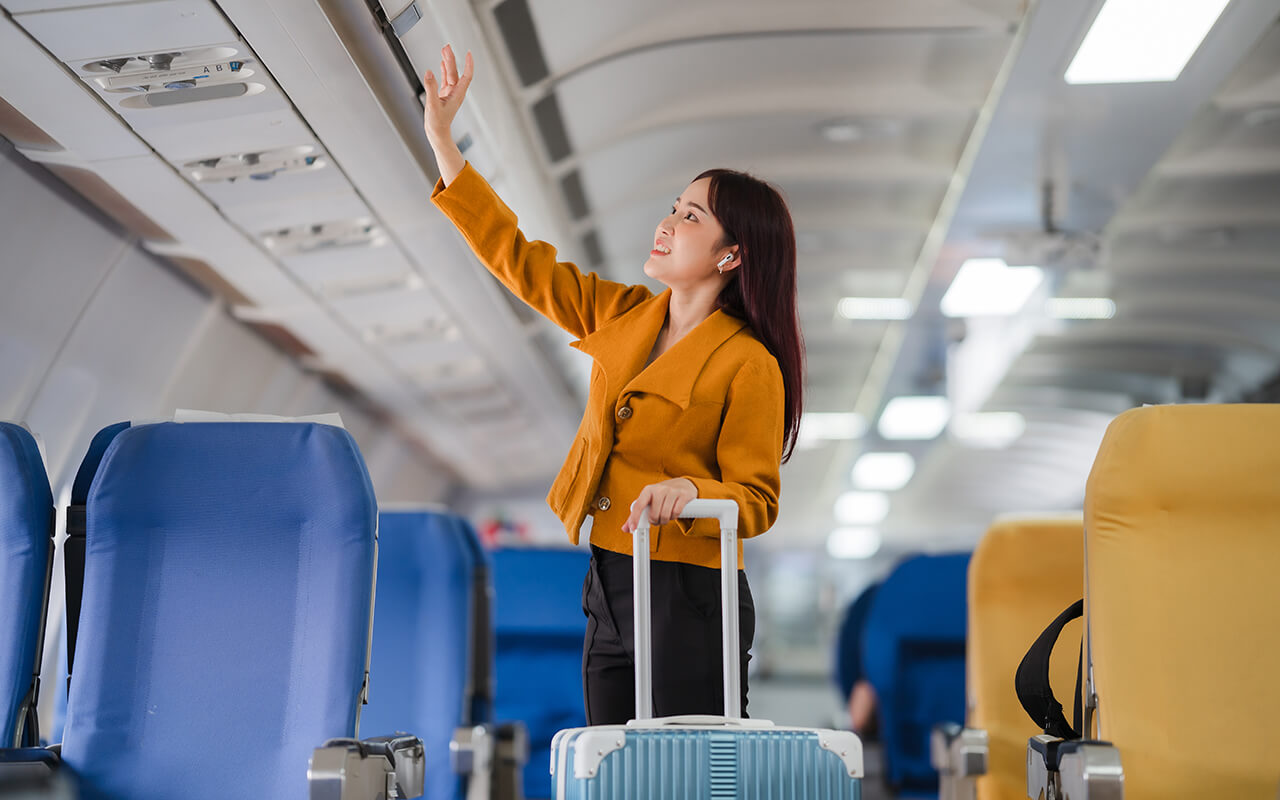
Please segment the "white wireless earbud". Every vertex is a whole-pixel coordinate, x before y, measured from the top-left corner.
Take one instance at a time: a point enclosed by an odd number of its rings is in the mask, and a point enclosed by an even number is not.
[[[717,267],[722,267],[734,258],[732,253],[725,255],[717,264]]]

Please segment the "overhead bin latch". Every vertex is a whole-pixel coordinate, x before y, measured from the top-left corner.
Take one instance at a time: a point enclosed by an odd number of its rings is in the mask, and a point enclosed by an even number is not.
[[[402,37],[415,25],[420,21],[422,15],[415,0],[391,21],[391,27],[394,34],[398,37]]]

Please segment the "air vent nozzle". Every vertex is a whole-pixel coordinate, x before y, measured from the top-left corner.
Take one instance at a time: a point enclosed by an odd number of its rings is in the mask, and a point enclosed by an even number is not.
[[[162,52],[96,60],[82,64],[80,69],[106,93],[144,93],[190,89],[209,84],[242,82],[255,74],[251,59],[240,55],[234,47],[204,47],[190,51]]]
[[[343,247],[370,247],[384,245],[388,238],[379,225],[371,218],[356,219],[290,227],[262,234],[262,242],[276,255],[296,255]]]
[[[362,335],[366,342],[387,345],[394,345],[436,341],[454,341],[460,339],[460,331],[454,323],[444,318],[429,318],[406,324],[380,323],[364,328]]]
[[[233,182],[241,178],[256,180],[266,180],[285,173],[298,173],[321,169],[327,165],[327,160],[318,148],[312,144],[266,151],[232,154],[189,162],[182,167],[190,179],[198,183]]]

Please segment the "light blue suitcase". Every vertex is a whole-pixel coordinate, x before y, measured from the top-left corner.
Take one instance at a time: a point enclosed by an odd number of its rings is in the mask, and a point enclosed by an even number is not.
[[[646,509],[634,536],[636,701],[637,719],[626,724],[569,729],[558,732],[552,741],[551,768],[556,800],[786,800],[860,800],[864,773],[861,742],[853,732],[775,726],[769,721],[741,718],[739,677],[738,616],[738,585],[735,569],[722,569],[725,716],[652,717],[652,675],[649,524]],[[736,564],[737,505],[731,500],[692,500],[680,516],[690,518],[713,517],[721,520],[721,564]]]

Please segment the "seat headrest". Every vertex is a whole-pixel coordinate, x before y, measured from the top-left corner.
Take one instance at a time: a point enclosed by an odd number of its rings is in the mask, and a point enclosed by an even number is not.
[[[1276,503],[1276,476],[1280,467],[1280,404],[1234,404],[1218,405],[1151,406],[1130,410],[1116,417],[1106,431],[1088,480],[1086,495],[1086,515],[1100,504],[1141,513],[1190,507],[1241,508],[1241,504]]]

